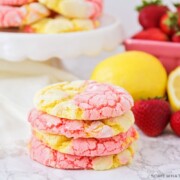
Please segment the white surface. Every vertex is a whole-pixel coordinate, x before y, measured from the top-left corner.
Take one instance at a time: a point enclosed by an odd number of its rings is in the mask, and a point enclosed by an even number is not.
[[[52,34],[48,35],[44,34],[37,34],[15,33],[0,33],[0,58],[5,60],[14,61],[20,61],[24,60],[29,59],[36,61],[44,61],[48,59],[56,57],[57,58],[64,59],[73,57],[73,58],[77,57],[81,55],[96,55],[102,51],[107,51],[115,49],[119,43],[123,41],[123,34],[122,27],[120,23],[117,19],[112,16],[108,15],[103,15],[100,21],[101,26],[97,29],[90,31],[72,33]]]

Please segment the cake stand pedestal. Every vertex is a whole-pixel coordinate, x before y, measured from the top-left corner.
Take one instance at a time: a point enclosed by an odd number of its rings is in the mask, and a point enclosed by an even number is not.
[[[23,61],[28,59],[35,61],[46,61],[48,60],[57,63],[57,59],[53,59],[55,58],[62,59],[75,58],[81,55],[94,56],[98,54],[102,51],[109,51],[115,49],[118,45],[118,44],[122,42],[124,37],[122,28],[121,23],[117,19],[110,15],[104,14],[100,20],[101,25],[98,29],[90,31],[80,32],[67,33],[57,34],[36,34],[18,33],[0,32],[0,59],[8,61]]]

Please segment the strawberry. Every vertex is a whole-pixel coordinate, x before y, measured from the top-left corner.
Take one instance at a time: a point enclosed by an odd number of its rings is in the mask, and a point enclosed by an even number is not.
[[[172,36],[172,41],[175,42],[180,43],[180,31],[178,32]]]
[[[176,135],[180,136],[180,111],[179,111],[175,113],[174,113],[171,118],[170,123],[172,129]]]
[[[28,33],[34,33],[34,32],[33,28],[29,25],[26,25],[25,27],[24,25],[23,32]]]
[[[167,6],[162,5],[162,4],[161,0],[150,0],[152,1],[143,0],[143,5],[138,7],[137,6],[137,10],[139,10],[139,22],[145,30],[146,29],[154,27],[159,27],[159,23],[162,16],[169,10]]]
[[[161,19],[160,22],[160,27],[162,31],[168,35],[173,35],[177,30],[178,32],[178,13],[169,12],[165,14],[164,14]]]
[[[170,119],[171,113],[170,106],[168,102],[162,99],[152,99],[150,100],[141,100],[136,102],[135,105],[132,110],[134,110],[133,111],[135,118],[136,125],[147,135],[153,137],[160,135],[163,131],[167,125]]]
[[[178,24],[180,27],[180,3],[176,3],[178,4],[174,4],[176,8],[178,15]]]
[[[161,41],[168,41],[168,36],[159,29],[157,28],[149,28],[151,29],[144,30],[134,35],[132,38],[135,39],[152,40]]]
[[[177,12],[180,12],[180,3],[174,3],[175,8],[176,6]]]
[[[176,8],[178,16],[178,24],[180,27],[180,3],[175,3],[174,5]]]

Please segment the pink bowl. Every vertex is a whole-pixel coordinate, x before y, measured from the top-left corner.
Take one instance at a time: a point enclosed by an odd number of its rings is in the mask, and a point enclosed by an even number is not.
[[[163,42],[157,41],[143,40],[127,39],[124,43],[125,47],[127,51],[132,50],[137,50],[146,52],[151,54],[157,57],[162,63],[166,69],[168,73],[170,72],[178,66],[180,66],[180,43]]]

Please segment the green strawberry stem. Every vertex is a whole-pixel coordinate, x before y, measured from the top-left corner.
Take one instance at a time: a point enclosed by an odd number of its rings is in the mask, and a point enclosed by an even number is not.
[[[143,98],[140,100],[153,100],[151,99],[162,100],[167,101],[168,99],[168,97],[166,96],[161,97],[163,96],[157,96],[153,98],[143,99]]]
[[[180,36],[180,31],[177,31],[179,32],[175,32],[177,33],[174,35],[179,36]]]
[[[168,12],[168,19],[164,22],[168,27],[173,28],[177,31],[179,29],[178,24],[178,13],[170,12]]]
[[[180,3],[175,3],[173,4],[176,8],[180,8]]]
[[[136,10],[139,11],[145,7],[151,5],[162,5],[162,0],[142,0],[142,4],[141,5],[136,7]]]

